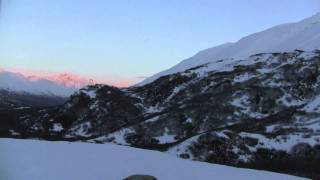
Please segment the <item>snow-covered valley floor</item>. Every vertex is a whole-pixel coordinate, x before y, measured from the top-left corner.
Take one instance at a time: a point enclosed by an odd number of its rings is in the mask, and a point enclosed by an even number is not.
[[[160,180],[202,180],[221,179],[225,180],[234,179],[243,179],[247,180],[252,179],[256,180],[271,179],[287,180],[302,179],[302,178],[270,172],[230,167],[221,165],[217,165],[181,159],[159,152],[109,144],[96,144],[71,142],[54,142],[34,140],[24,140],[0,138],[0,180],[120,180],[132,174],[144,174],[156,176]]]

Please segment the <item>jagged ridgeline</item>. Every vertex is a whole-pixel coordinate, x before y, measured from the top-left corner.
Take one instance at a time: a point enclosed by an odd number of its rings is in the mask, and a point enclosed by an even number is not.
[[[64,140],[75,141],[80,140],[98,143],[112,143],[162,151],[184,158],[208,162],[276,171],[314,178],[320,178],[320,73],[320,50],[308,52],[297,50],[291,52],[258,54],[242,59],[223,59],[192,68],[182,72],[164,76],[146,85],[126,88],[119,88],[103,85],[93,85],[82,89],[70,97],[69,101],[63,105],[55,108],[34,110],[30,112],[26,112],[17,119],[19,123],[1,129],[1,136],[26,138],[31,137],[43,138],[50,140]]]

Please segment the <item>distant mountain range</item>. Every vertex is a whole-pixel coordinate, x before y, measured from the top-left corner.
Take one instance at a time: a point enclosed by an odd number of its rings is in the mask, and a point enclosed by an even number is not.
[[[320,12],[312,17],[293,23],[279,25],[271,28],[245,37],[234,43],[228,43],[204,50],[189,58],[184,60],[178,64],[167,70],[158,73],[148,78],[137,84],[138,85],[144,85],[153,81],[162,76],[178,72],[181,72],[190,68],[204,64],[209,62],[213,62],[228,58],[241,59],[257,53],[280,52],[291,51],[298,49],[309,51],[315,49],[320,49]]]
[[[68,97],[80,88],[86,85],[88,82],[75,76],[68,74],[55,74],[51,76],[46,77],[34,76],[30,76],[19,73],[7,71],[0,68],[0,109],[25,108],[45,107],[61,105],[68,99]]]
[[[72,75],[64,74],[59,74],[54,76],[48,77],[33,76],[29,76],[19,73],[12,72],[0,69],[0,89],[13,92],[20,93],[27,93],[37,95],[56,96],[67,97],[80,88],[88,84],[88,82],[84,82],[84,80],[79,80],[75,79]]]
[[[19,92],[11,91],[0,89],[0,109],[6,109],[21,108],[42,107],[47,107],[60,105],[67,101],[68,99],[67,97],[63,97],[51,95],[42,95],[32,94],[24,92]]]

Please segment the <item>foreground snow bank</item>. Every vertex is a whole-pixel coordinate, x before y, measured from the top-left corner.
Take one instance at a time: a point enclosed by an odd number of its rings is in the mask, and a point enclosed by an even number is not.
[[[105,180],[120,180],[125,177],[134,174],[145,174],[152,175],[161,180],[175,180],[179,179],[188,180],[222,179],[226,180],[231,179],[260,179],[277,179],[281,180],[302,179],[297,177],[262,171],[236,168],[226,166],[203,163],[180,159],[158,152],[108,144],[71,143],[69,142],[54,142],[31,140],[26,140],[8,139],[4,138],[0,140],[0,179],[9,180]]]

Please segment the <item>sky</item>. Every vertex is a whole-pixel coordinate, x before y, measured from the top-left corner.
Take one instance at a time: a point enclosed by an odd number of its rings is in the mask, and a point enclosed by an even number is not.
[[[266,1],[256,0],[139,0],[3,0],[0,15],[0,68],[14,69],[29,72],[63,72],[76,74],[115,85],[127,86],[137,82],[160,71],[167,69],[200,51],[227,42],[234,42],[245,36],[279,24],[298,21],[308,17],[320,11],[320,0],[270,0]]]

